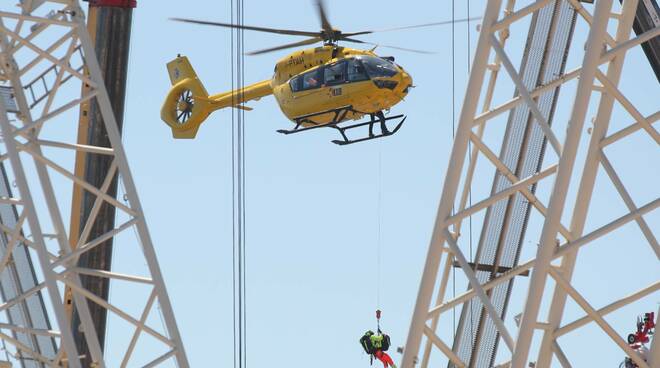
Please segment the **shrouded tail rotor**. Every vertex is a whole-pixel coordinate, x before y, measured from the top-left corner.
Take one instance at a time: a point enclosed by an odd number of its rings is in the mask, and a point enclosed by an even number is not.
[[[201,82],[194,71],[187,58],[185,56],[179,57],[167,64],[168,71],[173,85],[168,93],[161,110],[161,119],[170,126],[173,132],[174,138],[194,138],[200,125],[208,116],[212,110],[208,94]]]
[[[177,101],[176,110],[177,118],[177,123],[181,124],[185,124],[189,119],[192,115],[194,104],[194,99],[191,91],[187,89],[180,93]]]

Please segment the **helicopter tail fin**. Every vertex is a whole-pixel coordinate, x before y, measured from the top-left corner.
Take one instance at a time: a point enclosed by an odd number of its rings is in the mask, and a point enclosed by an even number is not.
[[[175,85],[179,82],[187,78],[195,79],[199,80],[197,75],[194,69],[186,56],[182,56],[178,55],[177,58],[171,61],[167,64],[167,68],[168,72],[172,85]]]
[[[212,110],[210,106],[208,93],[195,72],[187,57],[183,56],[179,56],[167,64],[167,69],[172,85],[169,91],[161,109],[161,119],[172,128],[174,138],[194,138],[201,124],[208,116]]]

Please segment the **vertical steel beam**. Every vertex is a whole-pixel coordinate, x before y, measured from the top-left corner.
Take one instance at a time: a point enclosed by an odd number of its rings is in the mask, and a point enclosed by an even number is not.
[[[1,227],[14,238],[20,234],[24,216],[28,221],[33,240],[20,239],[31,246],[39,257],[38,276],[43,280],[39,285],[4,303],[11,307],[44,288],[48,291],[50,300],[48,312],[58,324],[49,335],[59,338],[59,353],[55,356],[45,356],[1,332],[0,338],[12,344],[16,350],[50,366],[87,367],[104,367],[108,364],[97,335],[105,333],[97,331],[87,305],[98,304],[106,313],[108,309],[136,328],[129,349],[124,355],[123,365],[134,365],[129,356],[144,344],[137,345],[142,333],[153,336],[170,350],[154,359],[145,366],[154,366],[167,362],[185,368],[189,366],[148,230],[122,145],[118,127],[91,40],[85,29],[84,13],[76,0],[52,0],[39,3],[23,2],[23,13],[1,11],[0,20],[10,19],[10,26],[0,28],[0,35],[9,39],[0,50],[0,74],[3,84],[10,83],[19,107],[11,112],[17,118],[10,121],[4,106],[0,106],[0,127],[7,152],[1,159],[10,161],[21,198],[15,205],[24,206],[17,230]],[[148,270],[141,272],[141,276],[123,275],[76,266],[79,258],[132,226],[137,230],[135,245],[143,256]],[[97,105],[101,120],[98,125],[107,132],[106,142],[88,142],[84,145],[68,142],[69,136],[48,137],[52,129],[42,129],[44,124],[58,119],[58,115],[93,99]],[[116,278],[151,286],[150,295],[139,321],[126,312],[98,296],[91,287],[81,286],[81,274],[104,279]],[[73,234],[68,237],[60,209],[62,199],[57,197],[62,191],[54,187],[59,181],[51,181],[49,168],[94,195],[94,203],[84,227],[84,239]],[[92,179],[80,177],[48,156],[52,146],[78,153],[103,155],[111,161],[109,172]],[[117,208],[130,219],[118,227],[111,226],[102,235],[90,232],[101,205]],[[21,79],[34,77],[43,82],[45,91],[28,104]],[[73,324],[64,307],[71,299],[62,300],[59,293],[64,286],[70,287],[80,319]],[[156,302],[162,310],[165,336],[145,323]],[[68,79],[88,86],[80,99],[58,91]],[[109,188],[119,175],[126,186],[127,204],[118,202]],[[40,225],[53,230],[60,251],[49,252]],[[36,175],[26,176],[27,165],[21,162],[22,155],[31,155],[36,165]],[[81,356],[75,342],[74,334],[82,332],[89,349]],[[4,324],[1,328],[38,334],[43,332],[20,325]],[[55,35],[59,33],[64,35],[51,41],[36,38],[36,34]],[[36,206],[31,195],[42,192],[45,204]],[[72,60],[72,50],[81,50],[81,60]],[[48,2],[52,11],[46,14],[48,9],[30,12]],[[44,75],[53,71],[57,75],[54,81],[46,80]],[[72,252],[72,244],[80,247]],[[80,72],[86,66],[87,73]]]
[[[438,293],[437,298],[438,306],[444,299],[446,290],[448,283],[450,273],[453,266],[453,257],[451,253],[448,253],[447,257],[446,257],[441,279],[440,283],[441,282]],[[429,362],[431,351],[432,346],[432,342],[430,338],[428,338],[422,355],[421,368],[427,368]],[[432,320],[430,329],[434,334],[437,328],[439,322],[440,314],[436,314]]]
[[[491,27],[495,24],[501,5],[501,0],[492,0],[487,2],[485,13],[469,79],[464,103],[459,118],[459,125],[450,157],[448,169],[428,251],[421,282],[401,365],[405,368],[412,368],[419,349],[437,276],[438,269],[445,240],[444,229],[444,222],[451,214],[452,209],[466,155],[467,147],[478,103],[490,52],[490,41]]]
[[[574,237],[578,238],[582,236],[598,170],[601,154],[600,144],[607,132],[614,103],[614,98],[611,94],[604,92],[601,97],[591,137],[579,187],[578,194],[572,217],[570,230]],[[555,287],[548,319],[549,328],[545,330],[537,362],[537,367],[549,367],[552,361],[552,343],[555,339],[554,334],[560,324],[563,314],[567,295],[561,287]],[[615,41],[617,45],[629,40],[638,0],[625,0],[622,13],[619,19]],[[609,63],[606,76],[616,85],[620,79],[625,53],[620,53]],[[560,266],[563,276],[570,282],[577,258],[578,249],[563,257]]]
[[[108,94],[105,91],[100,67],[96,58],[92,57],[86,60],[86,64],[90,73],[90,78],[99,85],[100,92],[97,96],[98,105],[104,118],[104,122],[108,137],[114,152],[126,191],[126,197],[132,209],[138,213],[137,217],[139,220],[136,225],[138,236],[141,242],[142,250],[154,283],[154,288],[157,294],[166,329],[175,347],[175,355],[179,368],[189,368],[189,364],[179,331],[174,316],[173,310],[160,268],[158,264],[152,241],[143,214],[142,208],[123,147],[121,137]],[[91,41],[87,32],[82,31],[79,36],[86,55],[94,55]],[[75,19],[80,29],[84,29],[84,19],[78,15]]]
[[[567,129],[565,144],[560,156],[558,171],[548,207],[548,212],[541,233],[540,242],[536,257],[537,261],[531,276],[529,287],[516,345],[512,359],[512,366],[517,368],[526,366],[530,348],[535,328],[546,282],[550,268],[550,262],[556,248],[556,239],[571,177],[587,109],[600,56],[603,50],[604,39],[612,5],[612,0],[599,0],[596,5],[593,23],[590,29],[573,107]]]
[[[130,44],[132,15],[133,9],[127,2],[126,6],[105,6],[98,2],[91,1],[89,5],[90,23],[88,29],[104,81],[105,88],[109,96],[119,131],[122,131]],[[81,117],[79,128],[84,130],[79,136],[79,140],[84,137],[83,144],[105,147],[110,146],[103,120],[105,116],[101,113],[97,101],[91,100],[85,115]],[[82,160],[84,165],[78,174],[86,181],[98,187],[107,175],[114,158],[107,155],[87,153],[75,158]],[[112,262],[113,238],[96,248],[83,254],[77,263],[80,267],[110,271]],[[80,232],[90,217],[95,196],[74,187],[74,201],[78,199],[77,207],[72,208],[72,221],[79,221],[75,229]],[[93,226],[88,236],[93,239],[114,228],[115,224],[115,207],[103,203],[94,220]],[[84,287],[104,299],[108,299],[110,288],[110,279],[82,275],[81,280]],[[100,346],[104,347],[105,333],[107,321],[107,310],[93,303],[89,306]],[[88,352],[90,349],[84,336],[74,329],[74,336],[79,350],[85,357],[85,364],[90,364]],[[117,196],[118,178],[114,177],[106,193],[114,198]],[[75,327],[83,317],[73,312],[72,322]]]
[[[84,353],[78,350],[82,355],[86,355],[90,366],[93,362],[100,368],[104,368],[102,348],[96,336],[96,329],[92,322],[88,304],[85,298],[79,295],[75,295],[75,304],[80,309],[81,319],[78,323],[74,324],[73,335],[75,340],[77,334],[82,334],[90,348]],[[66,254],[70,252],[70,246],[66,239],[66,231],[60,215],[56,197],[50,178],[48,171],[44,163],[38,160],[34,160],[40,185],[44,193],[44,198],[56,232],[56,237],[61,253]],[[5,70],[5,75],[9,79],[14,90],[14,94],[17,104],[22,112],[22,116],[24,123],[29,124],[33,123],[32,117],[22,83],[18,75],[14,69],[9,70]],[[25,150],[31,151],[37,155],[42,156],[42,151],[39,145],[34,143],[38,135],[38,130],[30,132],[29,139],[31,140],[30,144],[25,147]],[[72,275],[72,281],[79,284],[80,282],[78,275]],[[7,41],[4,39],[0,41],[5,49],[8,49]],[[64,305],[66,315],[66,307],[67,303],[65,301]],[[12,57],[12,63],[15,63]]]
[[[60,292],[57,285],[55,272],[50,267],[44,236],[39,221],[28,183],[16,145],[16,141],[12,138],[14,133],[11,125],[8,119],[4,103],[0,100],[0,130],[5,138],[5,144],[16,182],[24,207],[24,211],[27,211],[27,220],[32,233],[37,252],[37,256],[39,264],[45,275],[45,283],[58,326],[62,327],[61,336],[61,343],[68,356],[78,357],[78,353],[75,347],[73,337],[71,331],[67,328],[68,322],[64,309]],[[5,67],[17,69],[14,63],[5,59],[4,55],[0,55],[0,60]],[[76,359],[69,362],[70,368],[82,368]]]

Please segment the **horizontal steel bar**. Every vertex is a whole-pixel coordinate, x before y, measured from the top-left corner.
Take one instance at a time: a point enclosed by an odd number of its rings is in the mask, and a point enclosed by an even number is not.
[[[598,310],[598,314],[604,316],[644,297],[660,289],[660,281],[656,281],[656,282],[630,295],[620,299]],[[558,338],[593,321],[589,314],[557,329],[554,333],[554,337]]]
[[[556,259],[576,250],[582,246],[597,239],[598,238],[620,227],[657,208],[660,204],[660,198],[640,207],[635,211],[622,216],[611,222],[576,240],[568,242],[564,245],[559,247],[552,259]]]
[[[0,323],[0,329],[7,329],[24,333],[43,336],[55,337],[59,337],[61,334],[57,331],[52,330],[40,329],[28,328],[11,324],[4,323]]]
[[[597,69],[596,76],[606,89],[609,94],[610,92],[613,96],[636,121],[644,129],[648,132],[651,138],[655,140],[656,144],[660,145],[660,135],[634,106],[619,90],[603,73],[598,70]]]
[[[466,367],[465,363],[438,337],[426,324],[424,327],[424,333],[430,341],[444,353],[457,367]]]
[[[74,150],[76,151],[93,153],[105,155],[114,155],[114,149],[110,148],[95,146],[80,144],[70,144],[66,143],[47,140],[41,140],[37,139],[34,142],[40,145],[45,146],[61,148]]]
[[[6,197],[2,196],[1,198],[0,196],[0,204],[18,205],[22,205],[22,200],[15,198],[10,197]]]
[[[96,89],[94,89],[80,98],[75,99],[42,116],[30,123],[18,128],[13,132],[15,136],[20,135],[28,138],[29,139],[34,139],[28,135],[31,130],[38,129],[50,119],[54,118],[60,114],[89,100],[96,96],[100,92]]]
[[[34,16],[26,14],[20,13],[12,13],[8,12],[0,11],[0,18],[5,18],[20,19],[42,23],[71,27],[76,29],[77,24],[73,22],[67,21],[60,21],[55,19],[51,19],[43,17]]]
[[[511,182],[517,182],[519,180],[508,168],[505,164],[501,162],[497,156],[473,133],[470,133],[470,139],[498,170],[501,173]],[[535,208],[544,216],[546,217],[547,209],[536,196],[535,194],[525,187],[521,188],[521,193],[529,202]],[[567,239],[571,240],[572,236],[569,230],[562,224],[560,224],[559,229],[560,233]]]
[[[76,30],[71,30],[65,34],[56,41],[46,48],[45,52],[52,53],[58,48],[64,44],[64,42],[70,39],[73,40]],[[45,60],[43,56],[37,53],[37,56],[19,70],[19,75],[23,76],[42,61]],[[33,80],[33,81],[26,83],[26,85],[30,85],[37,80]],[[15,48],[12,52],[15,52],[19,49]],[[26,40],[30,40],[27,37]]]
[[[33,359],[40,362],[45,364],[48,366],[52,366],[51,362],[48,358],[37,352],[32,349],[18,340],[10,336],[0,332],[0,339],[9,343],[15,346],[19,350],[29,356]]]
[[[75,273],[106,278],[109,278],[127,281],[149,284],[153,284],[153,280],[145,277],[123,274],[116,273],[108,271],[78,267],[74,267],[61,272],[64,273]]]
[[[643,128],[639,123],[639,122],[635,122],[603,139],[600,143],[600,147],[603,148]],[[660,111],[657,112],[644,118],[651,124],[653,124],[660,120]]]
[[[35,294],[45,287],[47,285],[43,282],[29,289],[24,291],[19,295],[15,298],[1,304],[0,305],[0,312],[10,308],[20,302]]]
[[[149,368],[158,366],[160,364],[170,358],[174,356],[176,352],[176,349],[172,349],[144,366],[142,367],[145,368]]]
[[[534,184],[556,172],[558,165],[554,164],[546,169],[532,175],[495,194],[452,216],[446,221],[444,226],[448,227],[467,217],[484,209],[494,204],[500,200],[510,196],[523,189]]]
[[[81,295],[105,309],[114,313],[119,317],[135,326],[140,326],[140,322],[119,308],[113,305],[86,289],[69,280],[65,277],[58,277],[75,292]],[[174,343],[169,339],[148,326],[144,325],[142,330],[169,346],[174,348]]]
[[[523,97],[519,95],[506,102],[482,113],[476,117],[473,124],[474,126],[482,124],[486,121],[506,112],[524,102]],[[535,89],[529,92],[531,97],[534,98],[540,96],[541,94],[559,86],[575,78],[580,74],[581,68],[578,68],[566,73],[546,84],[535,88]]]
[[[525,7],[506,16],[492,26],[492,32],[493,34],[498,31],[507,27],[511,24],[534,12],[547,5],[551,0],[541,0],[533,3]]]
[[[619,54],[628,51],[629,49],[660,35],[660,27],[656,27],[634,38],[628,40],[617,45],[604,53],[601,59],[601,63],[609,61]]]
[[[474,271],[475,267],[477,271],[486,271],[490,273],[494,273],[496,271],[496,267],[494,265],[478,263],[476,264],[472,262],[468,262],[468,264]],[[497,266],[497,273],[503,274],[512,270],[514,268],[502,266]],[[523,276],[528,276],[530,271],[525,271],[518,274],[518,275]],[[460,267],[460,263],[454,261],[452,265],[457,268]]]
[[[88,242],[62,257],[57,261],[52,263],[51,266],[54,269],[58,267],[66,265],[66,264],[75,262],[83,253],[87,252],[106,241],[114,237],[118,234],[134,225],[138,222],[137,218],[132,218],[124,223],[120,226],[109,231],[89,242]]]
[[[101,191],[91,184],[75,175],[44,156],[30,149],[29,146],[22,146],[23,151],[28,153],[37,160],[48,166],[76,183],[92,194],[102,197],[107,203],[123,211],[132,216],[136,216],[135,211],[125,205],[106,193]]]
[[[4,33],[8,36],[17,41],[21,44],[30,49],[34,52],[42,56],[47,60],[54,64],[59,66],[78,79],[94,88],[97,86],[93,81],[83,74],[79,73],[70,66],[56,58],[52,55],[48,53],[19,35],[0,24],[0,33]]]
[[[496,286],[528,271],[534,266],[535,260],[533,259],[511,269],[510,271],[503,274],[482,285],[483,291],[488,291]],[[442,313],[468,301],[476,295],[474,290],[471,289],[433,308],[429,311],[428,320]]]

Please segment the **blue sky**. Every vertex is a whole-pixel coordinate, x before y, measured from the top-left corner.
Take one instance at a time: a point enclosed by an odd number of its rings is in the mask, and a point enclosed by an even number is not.
[[[380,55],[393,55],[412,75],[416,88],[392,112],[409,116],[399,134],[386,139],[341,148],[330,143],[336,132],[320,131],[285,137],[274,131],[291,126],[271,97],[247,104],[255,110],[246,113],[247,288],[248,364],[253,367],[285,364],[292,367],[367,366],[368,360],[357,341],[364,330],[375,328],[374,310],[383,309],[382,324],[396,347],[404,344],[452,143],[451,26],[384,33],[363,37],[367,41],[437,51],[433,56],[377,48]],[[195,140],[175,140],[159,116],[160,105],[170,85],[164,65],[179,53],[188,56],[210,94],[225,91],[231,84],[230,31],[167,21],[168,17],[187,17],[230,22],[229,1],[200,0],[186,3],[169,0],[140,2],[135,12],[125,120],[124,143],[192,367],[215,367],[232,365],[231,112],[218,110],[202,126]],[[600,247],[586,249],[576,272],[576,287],[602,306],[660,277],[657,261],[633,224],[603,239]],[[327,2],[332,25],[347,32],[449,20],[452,2],[423,0],[402,5],[400,1],[358,1],[336,0]],[[657,197],[658,168],[658,153],[649,137],[638,132],[630,145],[612,146],[607,152],[639,206]],[[315,31],[320,27],[311,0],[288,0],[281,2],[245,1],[245,24]],[[562,345],[578,366],[612,366],[624,357],[593,324],[578,333],[566,336]],[[659,86],[639,49],[627,60],[622,88],[646,115],[658,110]],[[466,82],[468,53],[473,53],[478,34],[474,23],[456,25],[456,117],[460,110]],[[593,220],[587,222],[586,232],[623,214],[625,208],[610,184],[599,175],[602,190],[594,197]],[[658,293],[607,318],[622,336],[632,331],[636,314],[657,309]],[[271,77],[274,62],[287,54],[287,50],[244,59],[247,84]],[[298,40],[294,37],[245,32],[246,52]],[[475,200],[489,191],[494,169],[486,164],[478,167],[482,179],[473,188]],[[506,323],[515,332],[511,316],[520,312],[527,286],[520,281]],[[566,120],[573,94],[568,86],[557,121]],[[450,343],[452,318],[443,318],[438,334]],[[526,36],[527,24],[512,31],[511,43],[521,45]],[[620,129],[632,120],[618,108],[612,126]],[[502,102],[511,97],[510,83],[505,83],[494,100]],[[484,1],[470,1],[471,16],[483,14]],[[527,239],[521,260],[534,256],[535,246]],[[456,18],[466,17],[466,3],[457,1]],[[509,49],[515,66],[520,64],[521,49]],[[569,303],[567,320],[584,314]],[[576,31],[576,46],[587,34],[581,24]],[[377,250],[380,237],[381,276],[377,278]],[[657,230],[660,218],[656,213],[646,219]],[[579,65],[580,58],[572,52],[568,69]],[[465,282],[457,277],[456,293],[465,291]],[[572,206],[568,206],[564,218],[568,225]],[[650,156],[635,156],[645,147]],[[532,220],[530,232],[541,227]],[[116,262],[122,262],[122,255],[115,251]],[[564,133],[557,129],[561,141]]]

